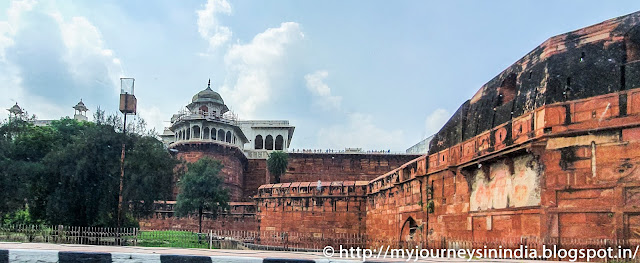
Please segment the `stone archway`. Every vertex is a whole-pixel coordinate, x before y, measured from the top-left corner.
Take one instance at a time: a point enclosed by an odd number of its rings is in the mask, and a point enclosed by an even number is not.
[[[418,232],[418,226],[416,222],[412,217],[408,217],[403,224],[400,234],[400,245],[403,247],[409,247],[413,246],[411,244],[415,242],[419,242],[416,235]]]

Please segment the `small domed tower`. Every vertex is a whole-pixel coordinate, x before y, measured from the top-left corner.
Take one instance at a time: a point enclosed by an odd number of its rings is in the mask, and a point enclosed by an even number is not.
[[[17,102],[15,103],[17,104],[6,110],[10,113],[9,117],[10,121],[12,119],[18,119],[23,117],[24,113],[23,109],[19,106]]]
[[[87,121],[88,119],[86,113],[88,110],[88,109],[83,102],[82,99],[72,108],[75,110],[74,113],[74,119],[76,120],[83,121]]]

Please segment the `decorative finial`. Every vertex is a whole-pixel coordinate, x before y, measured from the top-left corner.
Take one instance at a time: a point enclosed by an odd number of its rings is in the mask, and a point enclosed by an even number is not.
[[[208,86],[207,88],[210,88],[210,79],[209,77]]]

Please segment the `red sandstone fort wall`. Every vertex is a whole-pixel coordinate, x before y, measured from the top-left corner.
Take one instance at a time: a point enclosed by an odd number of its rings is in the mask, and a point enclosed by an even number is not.
[[[258,192],[258,188],[262,185],[270,183],[266,181],[267,171],[267,167],[265,159],[248,159],[248,167],[244,175],[244,187],[243,191],[245,200],[251,200]]]
[[[281,178],[281,182],[285,183],[290,182],[315,182],[319,180],[324,181],[367,181],[396,168],[420,155],[390,154],[347,154],[343,153],[339,154],[323,153],[289,153],[289,165],[287,171]]]
[[[256,198],[259,214],[261,231],[287,232],[301,236],[313,237],[315,241],[306,244],[304,239],[296,239],[299,245],[312,247],[322,244],[313,244],[320,238],[331,238],[362,235],[366,233],[365,224],[365,206],[366,182],[358,182],[349,181],[345,182],[322,182],[319,189],[316,182],[289,183],[260,186],[259,194]]]
[[[190,163],[192,163],[204,157],[208,157],[220,161],[223,165],[220,175],[224,177],[225,187],[230,191],[230,201],[243,201],[244,173],[247,161],[246,157],[235,147],[221,145],[213,143],[185,143],[187,144],[171,145],[178,150],[176,157]],[[174,201],[177,194],[177,184],[174,188]]]
[[[212,213],[206,212],[203,216],[202,227],[203,231],[214,230],[254,231],[259,231],[259,221],[257,220],[255,203],[250,202],[229,202],[230,210],[213,217]],[[164,202],[157,202],[155,205],[155,212],[150,218],[144,218],[139,220],[141,230],[186,230],[195,232],[199,230],[199,223],[197,214],[193,214],[183,217],[176,217],[174,211],[175,201],[168,201]]]
[[[551,38],[486,84],[458,110],[431,142],[429,155],[409,162],[368,182],[365,226],[367,235],[375,242],[448,239],[483,240],[493,238],[518,240],[523,237],[591,239],[596,238],[639,240],[640,235],[640,172],[636,168],[640,162],[640,89],[640,25],[640,12],[624,17],[608,20],[600,24]],[[311,172],[297,174],[295,167],[287,181],[313,177],[314,166],[340,177],[344,161],[308,160],[296,165]],[[295,228],[303,229],[319,222],[311,220]],[[275,197],[275,209],[288,207],[276,202],[285,197]],[[272,215],[264,214],[260,220],[267,220]]]

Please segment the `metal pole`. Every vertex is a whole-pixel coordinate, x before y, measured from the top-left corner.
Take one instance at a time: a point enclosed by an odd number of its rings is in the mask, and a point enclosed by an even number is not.
[[[120,229],[121,225],[122,214],[123,192],[124,167],[125,152],[126,130],[126,119],[127,115],[125,111],[124,115],[123,132],[123,139],[121,155],[121,167],[120,171],[121,171],[120,175],[119,190],[118,214],[118,229]],[[127,105],[127,97],[125,97],[125,105]]]

